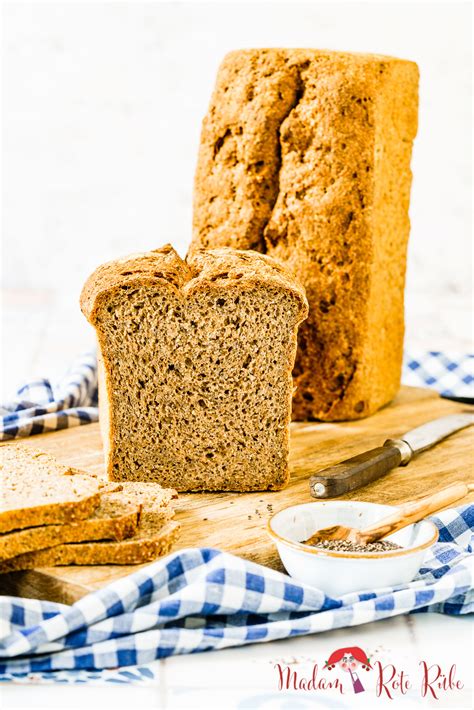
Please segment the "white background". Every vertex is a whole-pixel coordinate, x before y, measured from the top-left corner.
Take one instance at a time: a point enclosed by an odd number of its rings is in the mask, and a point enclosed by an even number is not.
[[[200,129],[220,60],[227,51],[241,47],[276,46],[302,46],[385,53],[418,61],[421,72],[419,133],[413,158],[412,225],[407,286],[407,345],[438,349],[470,350],[472,337],[470,318],[471,294],[471,40],[470,3],[449,2],[251,3],[10,2],[4,4],[3,134],[3,216],[5,380],[10,392],[18,379],[36,373],[55,374],[77,352],[92,343],[92,335],[79,310],[78,297],[85,278],[100,262],[138,250],[148,250],[171,240],[183,256],[190,238],[192,187]]]

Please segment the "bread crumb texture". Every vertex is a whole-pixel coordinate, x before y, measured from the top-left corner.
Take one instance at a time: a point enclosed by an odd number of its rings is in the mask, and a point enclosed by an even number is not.
[[[83,312],[96,329],[100,353],[100,407],[109,478],[119,481],[154,481],[180,491],[213,490],[247,491],[282,488],[288,481],[289,423],[293,388],[291,374],[295,359],[297,326],[307,314],[307,304],[303,288],[288,269],[270,257],[253,252],[225,248],[206,251],[196,249],[187,263],[169,246],[147,253],[102,265],[86,282],[81,299]]]
[[[313,50],[261,49],[231,52],[219,68],[215,89],[203,124],[195,185],[193,241],[190,250],[225,246],[257,250],[284,261],[305,287],[310,307],[309,317],[300,327],[295,370],[294,419],[358,419],[372,413],[395,397],[400,381],[404,329],[403,296],[409,223],[408,211],[411,180],[410,163],[412,144],[417,129],[418,69],[415,63],[384,56]]]

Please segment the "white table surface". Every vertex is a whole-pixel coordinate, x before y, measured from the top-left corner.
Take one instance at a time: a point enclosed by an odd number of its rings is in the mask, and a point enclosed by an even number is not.
[[[135,708],[183,709],[216,708],[227,710],[303,710],[307,708],[334,708],[359,707],[369,710],[380,707],[403,708],[423,707],[444,708],[472,708],[472,654],[473,624],[471,618],[454,618],[436,614],[417,614],[396,617],[385,621],[303,637],[218,651],[170,658],[155,662],[159,671],[157,680],[146,686],[105,684],[101,686],[29,685],[4,684],[0,689],[0,707],[4,710],[24,708],[94,708],[105,703],[116,710]],[[362,647],[373,661],[394,665],[405,672],[413,682],[413,687],[405,696],[394,691],[392,700],[375,695],[376,671],[358,671],[366,691],[355,696],[350,685],[345,684],[346,694],[342,696],[330,691],[279,690],[276,664],[288,665],[309,677],[315,662],[321,667],[331,652],[340,647],[356,645]],[[455,676],[463,682],[464,688],[439,693],[439,699],[421,698],[419,662],[423,659],[430,665],[436,663],[447,673],[454,662],[457,667]]]
[[[472,708],[473,627],[471,618],[456,618],[433,614],[418,614],[399,617],[366,625],[303,637],[213,652],[170,658],[157,662],[157,680],[149,685],[93,685],[87,686],[3,684],[0,688],[0,708],[4,710],[24,708],[95,708],[106,704],[116,710],[136,708],[209,708],[249,710],[253,708],[295,710],[313,707],[330,708],[361,707],[367,710],[378,707],[404,707]],[[11,291],[5,294],[3,314],[3,338],[9,345],[3,352],[3,396],[11,396],[20,379],[33,376],[60,376],[75,354],[93,345],[92,334],[79,312],[67,300],[57,303],[47,291]],[[398,694],[391,700],[374,697],[375,672],[359,671],[367,691],[355,696],[349,686],[344,697],[328,691],[279,691],[276,663],[287,664],[310,677],[314,662],[321,668],[330,653],[340,647],[356,645],[364,649],[369,656],[385,664],[392,663],[408,671],[414,682],[414,688],[404,696]],[[464,684],[464,689],[442,692],[438,700],[421,697],[419,685],[420,670],[418,665],[421,660],[439,664],[447,674],[452,664],[457,665],[457,676]]]

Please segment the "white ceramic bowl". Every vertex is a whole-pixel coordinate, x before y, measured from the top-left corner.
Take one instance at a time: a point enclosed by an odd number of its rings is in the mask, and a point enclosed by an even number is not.
[[[268,522],[268,533],[275,543],[284,566],[290,575],[300,581],[320,589],[330,596],[336,597],[348,593],[380,588],[412,581],[422,564],[427,549],[438,540],[438,529],[431,521],[423,521],[409,526],[385,538],[400,545],[403,549],[380,552],[346,552],[330,551],[305,545],[300,542],[307,539],[317,530],[337,524],[362,529],[380,520],[393,511],[396,507],[355,501],[330,501],[303,504],[289,507],[273,515]]]

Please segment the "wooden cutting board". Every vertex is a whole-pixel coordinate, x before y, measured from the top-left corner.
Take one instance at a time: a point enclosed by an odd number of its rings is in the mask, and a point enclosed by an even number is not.
[[[442,399],[429,390],[403,387],[393,403],[370,418],[354,422],[332,424],[324,423],[292,423],[290,460],[291,481],[284,491],[246,494],[184,494],[180,496],[176,517],[182,523],[182,533],[173,550],[196,546],[215,547],[241,556],[276,569],[282,569],[276,550],[266,533],[266,523],[271,514],[290,505],[312,501],[309,492],[308,478],[315,471],[383,443],[386,438],[393,438],[431,419],[465,410],[467,406]],[[397,504],[431,492],[452,482],[474,480],[473,464],[474,426],[455,434],[432,449],[422,454],[406,467],[398,468],[380,480],[350,494],[343,498],[387,504]],[[0,576],[0,593],[70,603],[90,592],[137,569],[130,566],[50,567]],[[103,472],[101,443],[98,423],[33,437],[22,442],[25,447],[40,448],[53,454],[62,462],[93,472]],[[474,500],[473,493],[462,501]]]

